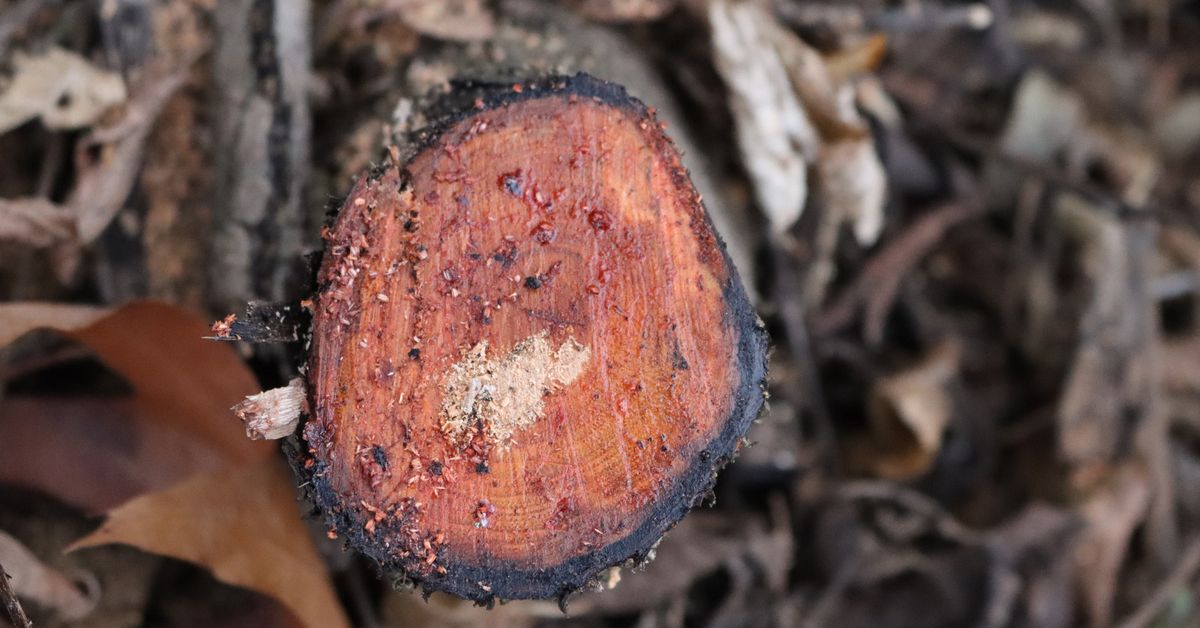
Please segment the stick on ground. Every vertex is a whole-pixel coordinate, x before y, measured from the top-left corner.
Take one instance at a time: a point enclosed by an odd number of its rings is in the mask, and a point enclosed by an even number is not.
[[[9,576],[5,571],[2,564],[0,566],[0,601],[2,601],[10,619],[16,628],[32,628],[32,623],[28,618],[23,609],[22,606],[9,582]]]

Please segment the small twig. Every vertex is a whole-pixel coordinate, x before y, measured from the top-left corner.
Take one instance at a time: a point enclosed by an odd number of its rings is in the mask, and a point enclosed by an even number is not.
[[[2,600],[10,618],[16,628],[32,628],[33,624],[25,613],[16,595],[9,582],[9,576],[5,571],[2,565],[0,565],[0,600]]]
[[[970,205],[948,204],[923,215],[903,233],[889,242],[866,262],[854,280],[813,322],[813,332],[818,335],[828,335],[851,323],[860,308],[865,308],[864,334],[871,345],[881,340],[883,323],[902,281],[913,267],[936,245],[950,228],[969,219],[984,214],[983,210]]]
[[[894,34],[911,33],[924,33],[960,29],[978,31],[984,30],[992,26],[995,21],[994,11],[986,3],[978,2],[968,4],[944,6],[932,3],[922,3],[915,12],[906,7],[889,9],[868,16],[867,23],[868,27]]]
[[[1147,598],[1143,604],[1130,615],[1117,624],[1118,628],[1141,628],[1151,624],[1164,607],[1181,588],[1186,586],[1195,576],[1200,569],[1200,538],[1193,538],[1186,548],[1181,558],[1170,575],[1160,583],[1151,596]]]
[[[940,504],[928,496],[915,490],[882,481],[859,480],[844,483],[837,490],[837,496],[844,501],[870,501],[889,502],[907,511],[927,518],[932,525],[944,538],[955,541],[966,546],[980,546],[985,544],[985,540],[978,533],[962,524]]]
[[[241,315],[229,315],[212,326],[213,336],[204,337],[209,340],[228,341],[240,341],[258,344],[269,343],[286,343],[299,341],[306,331],[309,316],[307,310],[301,305],[277,303],[250,302]]]
[[[779,304],[779,315],[784,327],[788,347],[801,377],[803,392],[803,402],[813,417],[816,447],[832,471],[836,473],[840,465],[838,458],[832,419],[822,391],[805,313],[803,295],[795,287],[801,284],[800,274],[796,269],[796,258],[785,247],[785,243],[775,242],[771,245],[776,269],[776,293]]]
[[[775,8],[783,20],[790,24],[802,27],[821,25],[831,26],[837,32],[868,29],[882,31],[891,34],[920,33],[955,29],[984,30],[994,23],[993,10],[985,2],[948,6],[929,3],[870,11],[857,6],[834,2],[812,3],[777,2]]]
[[[1023,584],[1021,578],[1014,569],[993,557],[992,568],[989,572],[989,594],[981,619],[985,628],[1000,628],[1009,625]]]

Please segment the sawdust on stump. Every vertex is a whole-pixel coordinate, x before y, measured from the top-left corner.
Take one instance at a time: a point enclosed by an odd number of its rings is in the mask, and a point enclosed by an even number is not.
[[[543,397],[559,387],[567,385],[579,377],[590,357],[590,349],[569,338],[556,350],[552,349],[545,331],[520,342],[505,356],[488,360],[488,341],[480,341],[452,366],[446,378],[442,407],[444,431],[458,443],[472,425],[483,428],[492,442],[504,448],[516,432],[542,417],[544,406]]]

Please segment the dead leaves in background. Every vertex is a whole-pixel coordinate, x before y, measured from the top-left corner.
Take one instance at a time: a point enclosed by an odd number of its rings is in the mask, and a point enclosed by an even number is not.
[[[47,327],[61,321],[83,323],[77,327],[57,327],[53,329],[85,345],[107,367],[128,383],[135,393],[132,399],[135,406],[173,429],[189,434],[233,463],[248,463],[270,455],[272,449],[245,439],[236,420],[229,413],[229,407],[258,388],[255,378],[229,347],[203,341],[210,327],[196,316],[168,305],[154,302],[136,302],[97,316],[104,309],[54,304],[0,304],[0,320],[11,320],[9,312],[18,312],[28,326],[23,330],[9,326],[9,335]]]
[[[90,131],[77,143],[75,158],[78,175],[73,189],[64,203],[54,204],[43,198],[0,199],[0,237],[41,248],[54,247],[55,270],[61,282],[67,283],[75,273],[83,247],[95,241],[124,205],[140,171],[142,150],[159,112],[169,98],[183,83],[187,73],[180,71],[165,71],[151,74],[135,89],[122,118],[113,124]]]
[[[915,490],[884,481],[850,481],[837,488],[834,505],[823,510],[818,523],[819,565],[831,584],[802,609],[809,625],[878,626],[883,612],[903,600],[921,599],[921,610],[913,616],[900,615],[893,625],[1014,627],[1067,628],[1072,624],[1074,566],[1060,549],[1075,546],[1079,524],[1069,512],[1034,501],[1010,519],[984,532],[964,526],[936,501]]]
[[[815,334],[830,334],[850,324],[861,309],[863,315],[863,334],[868,345],[875,346],[882,342],[884,324],[903,281],[922,259],[940,243],[950,229],[963,222],[980,216],[984,212],[977,207],[955,203],[933,208],[919,216],[903,233],[884,244],[863,264],[858,274],[814,319],[812,324]]]
[[[0,529],[18,541],[32,556],[0,558],[10,572],[31,567],[44,577],[29,583],[42,590],[17,595],[38,627],[85,625],[89,628],[118,628],[140,624],[157,597],[151,595],[157,573],[171,569],[167,560],[127,546],[111,545],[82,552],[66,553],[67,546],[97,526],[97,521],[47,495],[6,487],[0,494]],[[287,615],[286,608],[264,595],[238,591],[243,596],[275,609],[281,615]],[[215,587],[228,587],[195,569],[179,564],[176,569],[192,572],[195,579],[210,583]],[[64,582],[78,593],[82,592],[88,602],[87,607],[78,604],[78,596],[57,590]],[[66,616],[78,616],[86,610],[86,615],[74,621],[67,620]],[[45,577],[52,571],[57,584],[50,583]]]
[[[816,157],[820,142],[816,129],[806,114],[800,97],[791,86],[786,67],[775,48],[777,40],[792,37],[771,16],[756,5],[717,1],[710,4],[709,12],[716,66],[728,88],[730,105],[736,122],[739,147],[752,180],[758,203],[775,231],[780,232],[790,227],[800,216],[808,195],[808,166]]]
[[[1123,431],[1144,422],[1156,391],[1157,377],[1154,352],[1157,341],[1157,319],[1149,292],[1152,283],[1154,232],[1145,226],[1124,224],[1114,219],[1103,217],[1084,204],[1060,203],[1059,213],[1068,233],[1074,233],[1083,248],[1083,261],[1091,286],[1091,299],[1081,323],[1080,342],[1059,405],[1060,443],[1068,463],[1078,467],[1107,462],[1118,454],[1117,448],[1126,440]]]
[[[91,125],[109,109],[124,102],[127,97],[125,82],[118,73],[97,67],[76,53],[56,47],[37,54],[15,54],[13,59],[14,75],[6,84],[0,84],[0,133],[4,133],[34,118],[39,118],[46,127],[53,129],[75,129]]]
[[[111,314],[111,309],[99,306],[64,304],[34,303],[0,303],[0,348],[5,347],[23,335],[40,328],[48,328],[67,331],[83,329]]]
[[[638,568],[611,568],[604,583],[569,598],[566,616],[556,602],[517,600],[489,609],[437,592],[426,601],[403,590],[386,594],[380,622],[384,625],[517,628],[556,624],[565,619],[568,625],[603,625],[611,620],[641,614],[641,626],[683,626],[688,611],[689,593],[699,580],[727,576],[730,584],[703,614],[708,625],[729,626],[744,625],[751,614],[764,614],[767,600],[786,596],[789,574],[795,566],[796,550],[789,513],[783,499],[776,499],[769,505],[769,517],[750,516],[734,520],[720,513],[702,509],[691,513],[661,539],[652,561]],[[786,616],[775,616],[768,625],[794,625]]]
[[[999,152],[1005,156],[1052,169],[1060,169],[1071,181],[1086,182],[1095,172],[1101,172],[1108,185],[1114,188],[1120,200],[1135,206],[1145,205],[1160,174],[1161,166],[1150,145],[1151,136],[1127,125],[1111,123],[1089,108],[1083,97],[1068,85],[1058,82],[1042,71],[1034,70],[1025,75],[1018,86],[1012,110],[999,141]],[[987,169],[989,193],[999,200],[1015,198],[1024,174],[1001,160],[992,160]]]
[[[49,249],[54,272],[62,284],[72,283],[84,249],[96,240],[126,204],[142,169],[143,150],[164,106],[189,77],[192,66],[210,44],[186,35],[188,20],[195,19],[189,7],[174,5],[163,6],[155,26],[163,43],[153,61],[136,68],[102,68],[75,53],[61,48],[52,48],[38,54],[14,52],[15,73],[8,82],[0,84],[0,134],[8,131],[36,117],[50,130],[89,128],[77,141],[57,139],[72,152],[74,177],[64,199],[52,194],[53,176],[25,196],[0,200],[0,244],[17,243],[36,249]]]
[[[301,519],[290,472],[273,456],[247,466],[234,466],[215,473],[199,475],[165,491],[137,497],[111,511],[101,528],[72,545],[73,550],[111,543],[125,543],[153,553],[174,557],[209,568],[218,580],[265,593],[285,604],[305,625],[319,627],[346,625],[346,619],[329,582],[322,560],[308,537],[308,530]]]
[[[76,231],[75,224],[76,213],[70,209],[62,207],[44,198],[24,198],[20,199],[0,199],[0,241],[14,241],[23,243],[36,248],[45,248],[73,239]]]
[[[871,396],[868,406],[869,432],[864,438],[848,442],[848,463],[878,477],[899,481],[914,480],[930,470],[941,448],[943,435],[948,426],[961,411],[958,386],[961,347],[955,340],[945,340],[910,368],[880,378],[871,386]]]
[[[643,568],[622,571],[618,582],[610,595],[606,592],[586,593],[572,600],[569,610],[579,616],[616,616],[652,608],[666,626],[672,624],[666,618],[679,611],[686,602],[688,590],[699,579],[721,572],[728,576],[731,582],[722,599],[716,600],[709,618],[712,625],[736,625],[754,605],[755,595],[782,597],[786,591],[789,573],[794,566],[795,549],[789,513],[783,501],[779,500],[769,506],[769,518],[748,518],[736,521],[708,511],[700,510],[692,513],[666,534],[655,552],[655,558]]]
[[[452,41],[480,41],[492,36],[496,30],[495,15],[483,0],[445,0],[437,2],[429,2],[421,0],[385,0],[378,8],[365,11],[376,14],[394,12],[407,25],[421,34],[437,39]]]
[[[589,17],[598,21],[619,23],[648,21],[661,18],[677,7],[678,0],[574,0],[577,10]]]
[[[198,319],[169,306],[152,303],[134,303],[116,311],[88,306],[19,303],[0,305],[0,347],[26,332],[42,328],[58,330],[83,346],[134,390],[132,397],[6,397],[0,404],[0,435],[13,449],[0,459],[0,474],[7,480],[46,492],[88,511],[101,512],[146,491],[164,489],[196,473],[215,471],[230,463],[248,463],[269,455],[271,451],[246,440],[228,412],[229,402],[257,389],[255,379],[227,347],[215,347],[199,338],[206,328]],[[46,460],[73,460],[73,465],[47,465]],[[50,429],[57,437],[49,442],[44,437]]]
[[[1120,571],[1131,544],[1131,537],[1146,517],[1153,489],[1145,471],[1132,465],[1124,468],[1089,497],[1080,510],[1086,524],[1074,552],[1077,571],[1080,575],[1078,582],[1090,627],[1110,626]]]
[[[850,223],[859,244],[873,245],[882,228],[886,180],[866,123],[855,109],[853,76],[872,69],[883,55],[885,39],[873,36],[827,59],[786,28],[769,12],[756,3],[715,0],[707,5],[716,67],[725,82],[736,127],[738,143],[759,204],[776,234],[786,231],[799,219],[813,190],[827,215],[821,221],[827,233],[816,246],[831,247],[841,225]]]
[[[0,304],[0,319],[6,342],[25,332],[50,326],[81,344],[132,388],[132,396],[81,401],[67,398],[9,397],[0,402],[0,439],[12,453],[0,458],[0,480],[41,490],[88,510],[114,508],[102,528],[77,544],[81,547],[116,542],[191,561],[210,569],[219,580],[265,593],[286,605],[302,621],[315,627],[347,624],[320,558],[303,524],[291,478],[269,444],[247,440],[228,407],[259,389],[256,380],[229,346],[203,341],[209,326],[196,317],[164,304],[141,302],[110,311],[53,304]],[[49,429],[57,438],[43,438]]]

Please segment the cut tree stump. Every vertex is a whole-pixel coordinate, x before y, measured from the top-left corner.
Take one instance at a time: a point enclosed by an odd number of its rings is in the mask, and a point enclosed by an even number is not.
[[[318,277],[307,377],[312,413],[302,428],[308,450],[303,464],[313,498],[332,526],[330,533],[379,563],[385,572],[473,600],[562,597],[588,584],[607,567],[644,559],[661,536],[711,490],[716,470],[731,459],[763,404],[767,337],[675,149],[651,110],[619,87],[582,74],[512,83],[460,83],[422,113],[430,124],[385,164],[357,182],[325,236],[326,246]]]

